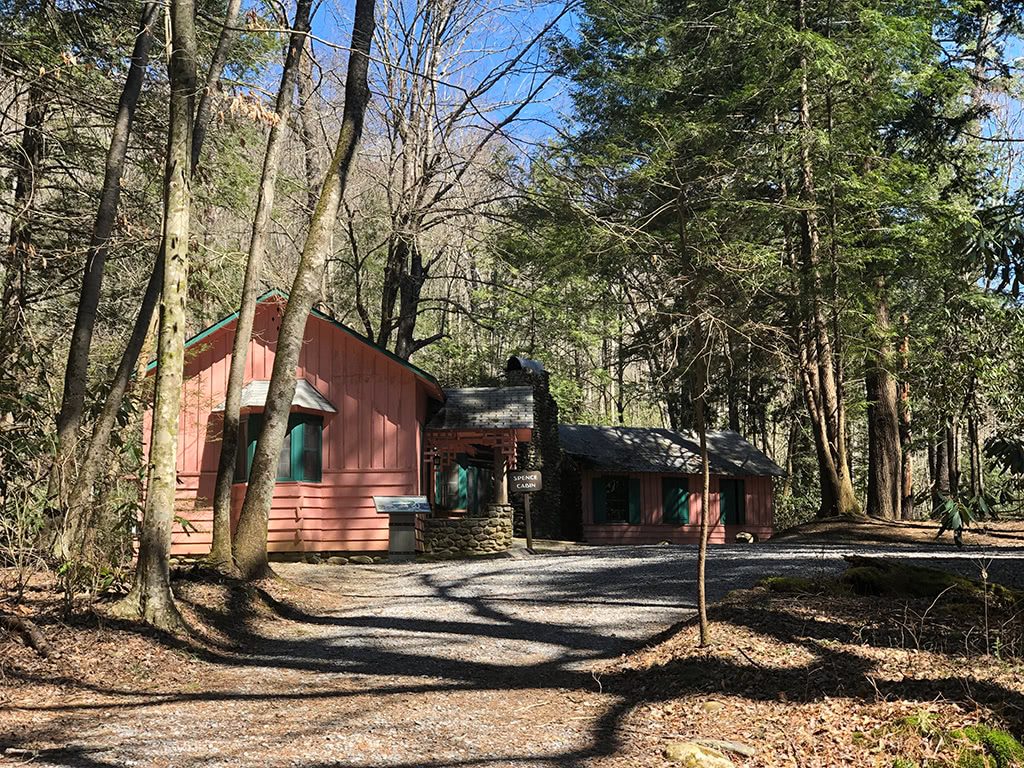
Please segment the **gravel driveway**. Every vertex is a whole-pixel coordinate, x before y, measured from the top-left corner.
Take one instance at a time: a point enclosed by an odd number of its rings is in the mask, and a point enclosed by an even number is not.
[[[337,615],[342,619],[330,636],[341,657],[356,670],[360,667],[360,655],[351,653],[354,646],[397,655],[387,660],[391,673],[428,669],[449,675],[466,662],[552,665],[560,670],[585,670],[597,659],[613,657],[632,649],[695,611],[696,547],[634,546],[630,547],[583,547],[566,552],[505,559],[364,567],[340,567],[280,564],[277,571],[291,580],[344,594],[355,603]],[[957,550],[935,547],[713,546],[709,551],[707,578],[709,600],[716,600],[732,589],[748,587],[769,574],[830,574],[843,566],[843,555],[852,554],[906,558],[916,563],[950,568],[977,578],[981,561],[988,562],[992,580],[1015,583],[1021,579],[1022,550]]]
[[[289,580],[324,591],[324,612],[277,623],[250,656],[214,665],[196,663],[194,676],[184,688],[160,691],[98,692],[87,700],[25,710],[26,743],[36,749],[33,766],[319,766],[488,767],[651,765],[650,756],[623,755],[618,730],[623,711],[612,682],[593,672],[603,662],[639,646],[694,611],[695,548],[647,547],[575,548],[571,552],[482,561],[356,566],[277,564],[277,571]],[[979,555],[996,558],[989,569],[993,579],[1020,579],[1020,557],[1015,551],[959,553],[942,548],[764,546],[711,548],[708,569],[710,599],[774,573],[812,575],[836,570],[844,553],[885,554],[950,565],[966,573],[976,573]]]

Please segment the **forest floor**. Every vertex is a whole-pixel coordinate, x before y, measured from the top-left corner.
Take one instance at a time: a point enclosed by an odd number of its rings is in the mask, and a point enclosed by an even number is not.
[[[777,533],[770,541],[779,544],[808,543],[833,544],[875,544],[882,545],[905,544],[926,544],[935,540],[939,529],[938,523],[932,520],[918,521],[893,521],[873,519],[854,521],[844,518],[827,518],[798,525]],[[964,530],[964,548],[1001,547],[1024,547],[1024,520],[978,522]],[[952,532],[947,532],[942,535],[946,543],[952,540]]]
[[[820,548],[790,549],[783,560],[764,547],[715,548],[708,570],[712,597],[725,598],[711,608],[713,647],[699,650],[692,620],[693,550],[685,547],[624,547],[519,559],[373,566],[276,565],[283,578],[252,590],[181,572],[174,590],[195,635],[185,641],[102,618],[102,609],[65,620],[51,582],[36,580],[25,607],[45,632],[57,654],[45,660],[0,631],[0,763],[101,768],[108,766],[525,766],[671,766],[664,754],[675,742],[700,739],[734,742],[726,753],[736,766],[861,766],[954,765],[985,750],[978,732],[958,730],[981,723],[1024,732],[1024,633],[1014,592],[926,578],[921,590],[896,577],[862,583],[901,585],[895,594],[857,596],[849,580],[837,581],[843,561],[822,557]],[[1024,579],[1021,558],[1005,553],[991,564],[992,577]],[[978,564],[962,558],[938,561],[970,575]],[[787,576],[745,590],[773,570]]]

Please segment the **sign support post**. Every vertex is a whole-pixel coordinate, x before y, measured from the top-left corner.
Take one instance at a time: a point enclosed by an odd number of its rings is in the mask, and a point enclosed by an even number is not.
[[[533,545],[531,503],[531,494],[542,489],[542,474],[538,471],[520,471],[510,473],[509,478],[510,490],[524,495],[525,528],[527,543],[527,551],[531,554],[535,554]]]
[[[533,547],[531,504],[531,494],[527,493],[524,498],[525,529],[527,542],[527,551],[531,554],[535,554]]]

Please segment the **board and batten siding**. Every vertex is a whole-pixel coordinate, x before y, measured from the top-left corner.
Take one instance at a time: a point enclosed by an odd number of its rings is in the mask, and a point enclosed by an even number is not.
[[[337,409],[336,414],[324,414],[321,483],[277,481],[270,515],[268,547],[271,552],[386,551],[388,544],[388,517],[375,512],[372,496],[420,494],[421,432],[426,413],[427,387],[408,369],[320,317],[310,316],[296,374],[316,387]],[[198,529],[186,531],[179,523],[174,526],[171,551],[175,554],[207,554],[212,539],[212,503],[220,446],[221,415],[212,410],[224,400],[235,326],[234,320],[192,345],[186,352],[185,380],[179,429],[177,513]],[[270,379],[283,306],[278,300],[259,303],[246,364],[245,381]],[[246,487],[238,482],[233,489],[233,514],[237,520]],[[150,431],[148,413],[143,438],[148,448]]]
[[[595,544],[651,544],[667,541],[677,544],[699,543],[701,507],[701,476],[695,475],[649,473],[605,473],[584,469],[581,473],[582,488],[583,532],[585,542]],[[725,525],[721,523],[719,477],[713,474],[710,478],[710,510],[709,543],[734,542],[736,533],[746,531],[755,534],[761,541],[772,536],[772,477],[743,476],[744,485],[746,522],[742,525]],[[619,523],[595,523],[593,500],[593,479],[605,476],[627,477],[639,480],[641,520],[639,524]],[[667,524],[663,522],[663,478],[689,477],[689,523],[684,525]]]

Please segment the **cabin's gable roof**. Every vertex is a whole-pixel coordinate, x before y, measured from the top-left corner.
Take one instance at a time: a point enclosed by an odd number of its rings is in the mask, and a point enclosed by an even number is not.
[[[322,311],[312,308],[310,315],[326,322],[354,339],[402,366],[434,390],[438,398],[443,398],[443,391],[439,383],[433,376],[417,366],[403,359]],[[187,339],[185,343],[186,350],[221,330],[238,318],[239,313],[237,310]],[[266,291],[257,298],[257,305],[273,300],[287,303],[288,293],[276,288]],[[158,361],[154,360],[147,365],[147,371],[155,370]]]
[[[610,427],[583,425],[559,425],[559,436],[564,452],[581,460],[598,469],[627,472],[681,473],[694,474],[701,472],[700,449],[697,434],[690,432],[680,432],[658,428]],[[762,452],[735,432],[726,430],[707,433],[707,439],[711,473],[729,476],[782,476],[785,472]]]
[[[428,420],[427,429],[436,430],[526,429],[532,429],[534,425],[534,405],[532,388],[527,386],[487,387],[445,389],[445,404]]]

